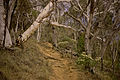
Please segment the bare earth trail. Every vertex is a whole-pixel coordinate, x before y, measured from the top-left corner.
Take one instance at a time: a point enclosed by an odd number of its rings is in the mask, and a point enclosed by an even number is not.
[[[43,44],[48,46],[40,46],[38,45],[39,48],[42,53],[47,56],[46,59],[48,59],[50,65],[52,69],[52,72],[49,77],[49,80],[81,80],[79,79],[78,78],[78,73],[79,73],[73,64],[73,61],[72,63],[71,59],[66,58],[62,58],[60,53],[56,51],[53,49],[52,50],[52,45],[48,43]]]

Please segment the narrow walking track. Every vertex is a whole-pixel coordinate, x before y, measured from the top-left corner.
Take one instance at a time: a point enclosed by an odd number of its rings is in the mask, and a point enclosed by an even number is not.
[[[38,45],[39,48],[42,53],[47,56],[46,59],[48,59],[50,65],[52,69],[52,72],[49,77],[49,80],[79,80],[78,77],[78,72],[75,68],[75,66],[74,66],[72,61],[70,60],[72,59],[65,58],[61,58],[61,54],[58,52],[52,49],[52,45],[48,43],[43,44],[48,46],[44,47],[46,46],[40,46]]]

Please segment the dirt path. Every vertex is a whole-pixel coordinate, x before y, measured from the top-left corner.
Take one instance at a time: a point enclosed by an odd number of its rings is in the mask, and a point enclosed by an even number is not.
[[[41,52],[47,56],[46,59],[48,59],[49,63],[52,68],[52,73],[50,75],[49,80],[79,80],[78,77],[78,72],[75,68],[75,66],[74,66],[72,61],[70,59],[62,58],[61,59],[61,54],[58,52],[52,49],[52,45],[48,43],[44,44],[48,46],[44,47],[46,46],[37,46],[39,47]]]

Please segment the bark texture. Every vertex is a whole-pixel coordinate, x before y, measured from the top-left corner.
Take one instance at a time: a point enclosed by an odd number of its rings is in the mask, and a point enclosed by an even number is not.
[[[52,28],[52,38],[53,44],[56,48],[57,46],[57,30],[56,32],[54,25]]]
[[[40,42],[41,36],[41,25],[38,29],[37,34],[37,41]]]
[[[5,24],[6,22],[5,22],[6,14],[5,14],[5,8],[3,4],[4,3],[4,0],[0,0],[0,44],[3,47],[3,45],[4,45],[4,47],[10,47],[12,45],[11,37],[9,31],[7,27],[5,28],[6,25]],[[3,44],[3,41],[4,41],[4,44]],[[7,20],[6,21],[7,21]],[[5,41],[4,40],[5,40]]]
[[[90,36],[92,24],[93,12],[94,12],[93,7],[94,2],[93,4],[94,0],[88,0],[91,2],[88,2],[87,13],[87,17],[88,15],[87,20],[88,24],[86,28],[85,41],[85,45],[86,53],[90,55],[91,57],[91,51],[92,53],[90,43],[91,37]]]

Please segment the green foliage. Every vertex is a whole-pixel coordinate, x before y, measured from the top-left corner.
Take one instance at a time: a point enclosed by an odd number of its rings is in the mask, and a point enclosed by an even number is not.
[[[34,11],[36,10],[33,10],[33,7],[30,1],[31,0],[17,0],[17,7],[16,5],[15,11],[12,18],[11,26],[15,31],[16,24],[17,26],[17,20],[18,22],[18,28],[20,31],[24,31],[25,30],[30,26],[33,21],[31,20],[35,20],[33,19],[37,17],[36,13],[37,14],[38,13]]]
[[[36,18],[38,15],[38,11],[34,10],[32,10],[32,16],[34,16]]]
[[[85,46],[85,41],[84,43],[85,39],[85,38],[84,34],[81,34],[81,35],[78,40],[77,49],[78,55],[82,53],[84,50],[85,52],[84,44]]]
[[[112,25],[112,14],[110,13],[108,13],[105,19],[105,23],[108,27],[108,25]]]
[[[77,64],[80,65],[88,66],[89,64],[90,67],[94,67],[96,64],[100,59],[94,59],[89,56],[84,54],[80,54],[78,60],[77,59]]]
[[[70,38],[66,36],[61,40],[62,41],[58,43],[58,48],[70,49],[75,50],[76,41],[75,40]]]
[[[19,11],[22,15],[23,11],[25,13],[29,13],[31,11],[32,7],[32,5],[29,0],[18,0],[17,11]]]
[[[71,43],[75,43],[77,42],[69,37],[65,36],[64,37],[62,40],[63,41],[67,41]]]
[[[63,41],[65,42],[59,42],[58,44],[58,48],[67,48],[69,43],[68,41]]]

